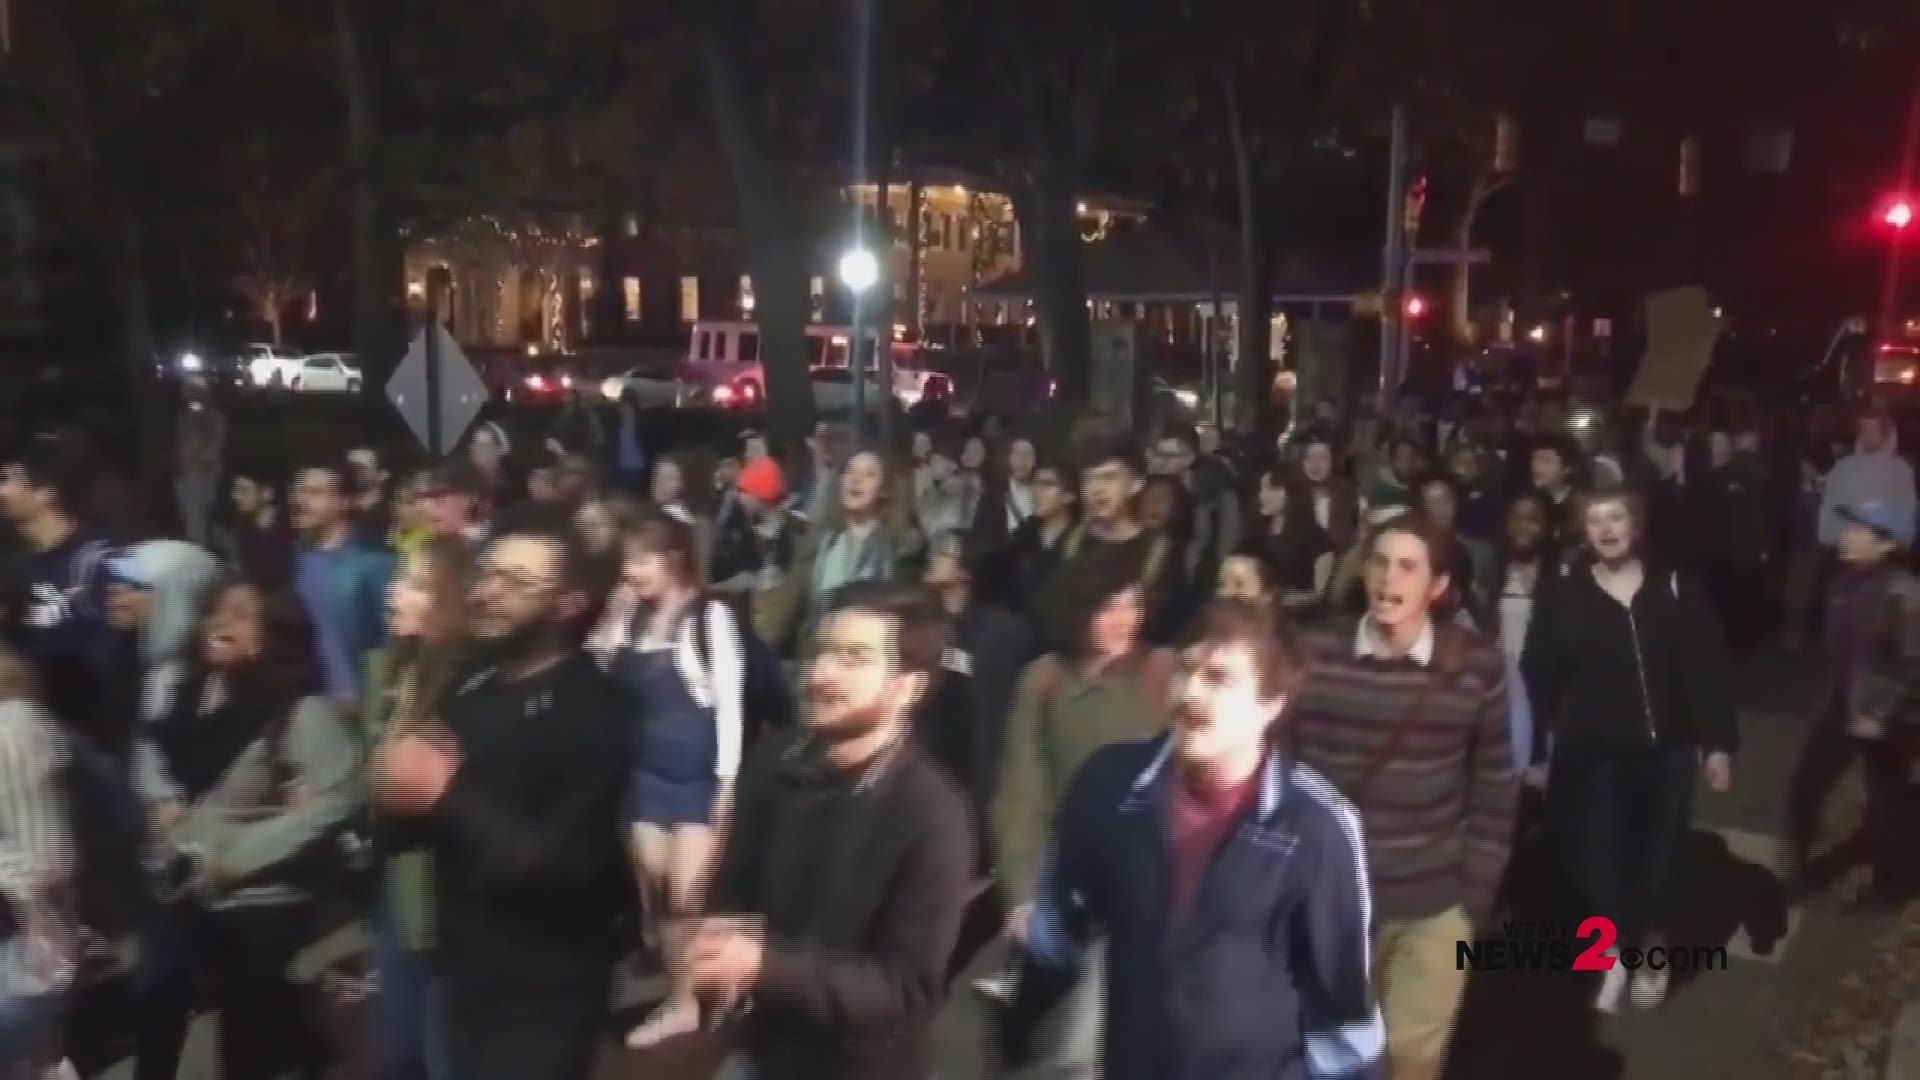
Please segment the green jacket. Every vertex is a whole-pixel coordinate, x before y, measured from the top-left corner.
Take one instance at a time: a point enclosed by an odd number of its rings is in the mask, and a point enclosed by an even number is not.
[[[417,850],[396,850],[382,843],[383,832],[377,811],[373,811],[375,841],[380,861],[379,877],[385,908],[403,945],[414,952],[426,952],[434,945],[432,878],[433,870],[430,854]],[[395,708],[395,670],[390,654],[384,648],[371,655],[364,682],[365,696],[361,712],[369,760],[372,751],[385,736]]]
[[[1111,743],[1159,736],[1167,729],[1166,695],[1173,671],[1173,657],[1163,649],[1139,652],[1090,679],[1054,654],[1030,663],[1018,684],[1008,724],[991,816],[996,850],[996,874],[1017,903],[1030,897],[1056,810],[1071,780],[1089,756]]]

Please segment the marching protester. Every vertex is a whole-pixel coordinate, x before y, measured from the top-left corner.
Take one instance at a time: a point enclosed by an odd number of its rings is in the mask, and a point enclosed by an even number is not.
[[[742,636],[731,607],[699,590],[702,573],[691,526],[658,512],[642,516],[627,533],[624,575],[589,648],[625,689],[632,710],[633,770],[625,807],[633,860],[654,932],[663,945],[672,995],[627,1042],[636,1049],[695,1029],[700,1014],[686,975],[686,949],[700,906],[716,835],[729,814],[742,750],[744,666]]]
[[[1063,563],[1066,541],[1075,528],[1079,486],[1069,470],[1053,462],[1036,466],[1033,476],[1033,512],[1011,535],[1003,547],[986,549],[985,557],[991,569],[983,576],[982,583],[1008,610],[1031,616],[1036,602]]]
[[[388,601],[387,644],[370,668],[364,717],[367,745],[377,749],[433,724],[438,704],[461,672],[465,612],[476,563],[470,547],[461,539],[437,537],[405,558],[391,588]],[[375,814],[373,837],[377,877],[371,916],[376,969],[379,975],[377,1053],[382,1076],[392,1080],[453,1080],[446,1049],[440,990],[432,967],[433,929],[432,867],[427,855],[396,834],[382,815]]]
[[[1440,560],[1444,539],[1418,515],[1401,515],[1378,527],[1364,567],[1368,611],[1356,621],[1339,621],[1304,638],[1308,675],[1289,715],[1298,759],[1326,777],[1357,809],[1366,828],[1367,860],[1375,918],[1372,966],[1385,1016],[1387,1051],[1394,1080],[1434,1080],[1443,1068],[1467,974],[1453,962],[1456,942],[1470,938],[1492,910],[1514,835],[1518,783],[1512,768],[1506,663],[1494,646],[1442,619],[1436,610],[1452,585]]]
[[[386,546],[394,527],[394,502],[391,489],[392,475],[385,466],[378,448],[370,446],[357,446],[347,452],[346,461],[352,475],[354,493],[352,514],[361,535],[374,546]]]
[[[197,651],[199,622],[205,596],[220,574],[220,563],[208,552],[190,543],[155,539],[138,544],[106,559],[105,570],[108,581],[106,607],[108,624],[130,635],[134,647],[129,656],[133,670],[125,699],[137,724],[162,716],[169,710],[184,662]]]
[[[310,941],[318,895],[336,885],[326,847],[359,804],[359,745],[323,696],[312,626],[297,601],[236,579],[215,587],[199,629],[198,650],[189,654],[165,714],[142,727],[137,789],[149,811],[157,852],[154,863],[164,908],[142,941],[138,977],[138,1080],[173,1080],[194,1005],[195,971],[211,974],[221,1017],[220,1063],[224,1078],[273,1077],[312,1068],[319,1048],[286,970],[291,958]]]
[[[995,872],[1014,905],[1032,899],[1052,819],[1074,773],[1097,749],[1119,741],[1149,737],[1165,730],[1167,694],[1175,666],[1172,654],[1142,643],[1146,615],[1136,553],[1126,547],[1102,549],[1065,570],[1056,596],[1059,646],[1028,666],[1019,683],[1007,722],[992,809]],[[1096,956],[1086,967],[1082,990],[1067,1004],[1057,1067],[1097,1065],[1101,964]],[[1006,987],[993,982],[979,988],[993,995]]]
[[[967,900],[974,857],[964,803],[953,782],[931,763],[910,733],[914,708],[937,678],[946,641],[945,620],[936,599],[923,589],[864,582],[846,586],[823,613],[803,680],[804,722],[800,730],[762,745],[742,774],[736,811],[691,952],[691,979],[730,1047],[758,1080],[889,1080],[930,1075],[934,1023],[944,999],[948,965]]]
[[[1898,430],[1887,411],[1877,408],[1864,412],[1858,420],[1853,452],[1838,460],[1827,475],[1820,504],[1818,533],[1820,542],[1831,551],[1837,548],[1845,523],[1839,510],[1874,503],[1884,506],[1895,527],[1911,535],[1916,515],[1916,490],[1913,466],[1900,455]]]
[[[895,479],[884,458],[875,450],[861,450],[849,456],[836,474],[838,494],[831,525],[822,528],[814,518],[813,532],[817,540],[807,593],[807,610],[815,619],[824,611],[840,588],[855,581],[894,581],[909,545],[900,528],[888,520],[895,494]]]
[[[1283,725],[1302,670],[1272,611],[1225,599],[1205,608],[1172,704],[1172,734],[1111,744],[1088,756],[1067,785],[1032,904],[1017,930],[1025,960],[1005,1042],[1016,1063],[1023,1058],[1035,1014],[1048,996],[1063,993],[1094,934],[1108,941],[1102,1076],[1124,1080],[1371,1076],[1384,1053],[1386,1033],[1369,976],[1369,882],[1360,816],[1325,778],[1288,757]]]
[[[1257,495],[1257,518],[1261,527],[1250,541],[1262,550],[1272,570],[1283,607],[1295,619],[1309,619],[1318,615],[1326,600],[1331,584],[1336,558],[1327,529],[1316,519],[1313,499],[1306,485],[1294,482],[1290,469],[1278,464],[1262,475]]]
[[[24,658],[36,668],[47,705],[59,719],[104,749],[123,754],[131,715],[116,713],[100,695],[115,656],[115,634],[105,621],[103,561],[110,551],[106,537],[82,520],[84,501],[93,470],[86,452],[67,436],[36,436],[14,449],[0,466],[0,509],[26,548],[9,605],[10,636]]]
[[[1824,886],[1850,864],[1865,862],[1870,875],[1856,900],[1904,901],[1920,883],[1910,843],[1916,807],[1912,774],[1920,684],[1920,582],[1899,561],[1914,540],[1913,520],[1887,503],[1871,502],[1839,508],[1838,554],[1842,566],[1831,582],[1824,625],[1829,666],[1826,691],[1790,782],[1786,834],[1797,892]],[[1821,809],[1839,777],[1856,756],[1865,768],[1867,808],[1857,841],[1838,844],[1816,860],[1812,853]]]
[[[619,919],[633,892],[626,872],[622,804],[629,777],[631,731],[618,684],[579,649],[578,621],[587,607],[578,542],[563,525],[532,520],[504,525],[485,550],[471,595],[467,626],[475,664],[439,703],[439,723],[388,741],[376,757],[373,778],[377,799],[399,828],[412,828],[431,861],[437,967],[443,986],[445,1033],[452,1074],[463,1080],[587,1077],[603,1030],[613,968],[620,954]]]
[[[204,547],[210,543],[212,515],[219,499],[227,433],[227,418],[209,398],[204,381],[196,378],[186,384],[180,409],[176,415],[174,436],[175,466],[174,486],[186,539]]]
[[[216,528],[212,548],[248,578],[268,588],[284,589],[290,580],[293,557],[293,538],[287,518],[274,487],[255,475],[236,474],[231,480],[226,520]]]
[[[366,663],[382,642],[386,591],[393,575],[394,557],[385,547],[368,543],[356,530],[352,513],[353,473],[343,462],[327,462],[304,468],[297,476],[293,491],[293,525],[300,539],[293,584],[313,625],[325,690],[344,709],[351,712],[359,708]]]
[[[43,1080],[58,1061],[65,1000],[80,961],[79,923],[71,892],[78,859],[70,819],[70,806],[60,781],[67,764],[64,732],[40,702],[32,668],[12,650],[0,648],[0,1080]]]
[[[1030,438],[1016,437],[1009,442],[1004,455],[1002,472],[984,484],[979,506],[969,533],[969,543],[983,551],[994,551],[1007,544],[1036,512],[1036,474],[1040,461],[1035,443]]]
[[[1588,911],[1614,919],[1622,946],[1644,949],[1666,943],[1671,917],[1674,859],[1688,825],[1696,774],[1703,772],[1712,789],[1725,792],[1731,781],[1731,756],[1737,747],[1737,720],[1731,707],[1729,663],[1718,619],[1698,580],[1643,555],[1646,532],[1644,503],[1622,487],[1589,492],[1576,504],[1585,544],[1580,557],[1562,568],[1532,612],[1522,664],[1532,703],[1553,744],[1548,783],[1549,814],[1571,882]],[[1664,1001],[1670,970],[1648,965],[1631,973],[1618,963],[1605,972],[1593,1002],[1596,1009],[1612,1013],[1624,988],[1637,1008],[1652,1008]]]
[[[1337,553],[1348,550],[1360,525],[1360,502],[1352,484],[1338,472],[1338,456],[1331,436],[1312,430],[1299,446],[1298,466],[1300,478],[1304,482],[1315,522],[1326,532],[1330,548]]]

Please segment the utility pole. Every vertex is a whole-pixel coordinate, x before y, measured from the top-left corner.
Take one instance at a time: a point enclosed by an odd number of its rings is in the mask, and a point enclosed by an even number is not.
[[[1389,183],[1386,204],[1386,237],[1383,252],[1381,299],[1379,404],[1383,412],[1388,408],[1402,377],[1400,338],[1405,334],[1403,289],[1407,263],[1405,243],[1408,136],[1405,107],[1395,105],[1392,116]]]

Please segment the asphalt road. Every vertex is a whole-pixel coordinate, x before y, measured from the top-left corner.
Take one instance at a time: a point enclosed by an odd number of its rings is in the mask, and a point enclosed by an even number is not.
[[[1787,1080],[1795,1076],[1781,1052],[1784,1038],[1825,999],[1825,990],[1863,959],[1886,919],[1841,914],[1821,904],[1789,911],[1781,904],[1774,868],[1774,840],[1783,792],[1817,682],[1806,663],[1775,656],[1756,662],[1745,681],[1744,742],[1733,789],[1725,794],[1702,793],[1683,858],[1685,908],[1674,936],[1677,943],[1727,946],[1731,966],[1677,983],[1665,1008],[1597,1022],[1583,1004],[1590,989],[1575,976],[1476,975],[1463,1019],[1449,1080],[1494,1080],[1551,1076],[1556,1080],[1695,1080],[1711,1076],[1736,1076],[1746,1080]],[[983,1076],[985,1014],[978,1000],[958,987],[938,1031],[937,1073],[941,1080],[969,1080]],[[602,1073],[604,1080],[655,1080],[697,1073],[680,1057],[643,1057],[609,1045]],[[212,1080],[213,1021],[205,1016],[195,1026],[181,1080]],[[356,947],[357,935],[349,930],[306,958],[307,964]],[[657,992],[657,985],[639,984],[625,988],[629,1002]],[[123,1062],[103,1074],[113,1080],[130,1079],[130,1064]]]

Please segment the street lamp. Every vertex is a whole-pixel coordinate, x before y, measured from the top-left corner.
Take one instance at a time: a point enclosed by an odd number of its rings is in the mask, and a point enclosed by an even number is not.
[[[853,428],[857,435],[864,435],[866,420],[866,365],[861,351],[864,344],[863,313],[865,296],[878,281],[880,270],[877,258],[872,251],[863,246],[854,246],[842,255],[837,265],[838,278],[852,296],[851,339],[849,361],[849,369],[853,393]]]
[[[869,250],[863,247],[856,247],[844,252],[838,263],[838,276],[844,286],[856,297],[861,296],[878,281],[879,267],[876,256]]]

